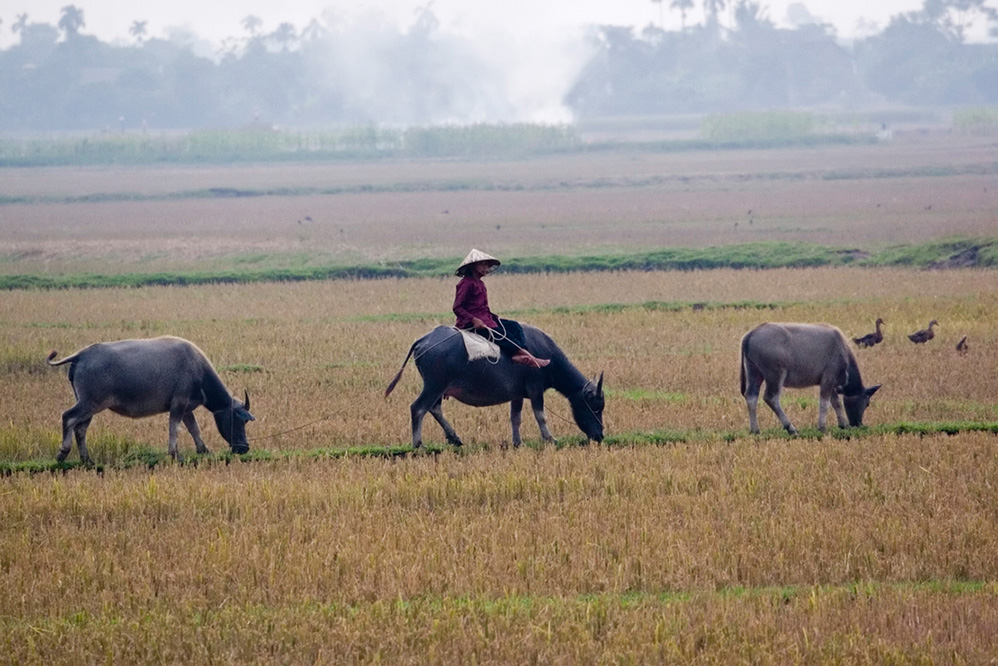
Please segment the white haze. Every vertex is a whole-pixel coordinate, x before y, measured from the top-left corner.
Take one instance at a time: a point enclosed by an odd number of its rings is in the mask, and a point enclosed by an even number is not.
[[[147,21],[147,37],[199,39],[197,54],[217,56],[224,44],[247,37],[242,20],[251,15],[262,19],[261,33],[273,32],[282,21],[292,23],[299,32],[314,18],[333,30],[337,38],[324,56],[308,63],[314,76],[338,77],[339,85],[348,84],[357,117],[388,118],[400,122],[421,121],[420,111],[402,113],[385,105],[406,99],[399,89],[407,85],[431,85],[445,81],[460,83],[449,88],[468,91],[464,98],[442,100],[439,108],[423,110],[436,121],[507,121],[564,122],[571,117],[560,102],[590,55],[586,32],[595,24],[631,25],[637,33],[651,23],[672,30],[680,28],[678,13],[670,9],[671,0],[662,0],[661,6],[648,0],[425,0],[373,0],[360,5],[342,0],[292,0],[281,3],[265,0],[150,0],[139,4],[120,0],[72,0],[84,13],[85,26],[82,32],[110,42],[135,43],[128,30],[135,20]],[[891,16],[921,8],[921,0],[803,0],[810,16],[835,25],[840,37],[868,33],[885,26]],[[405,72],[411,64],[391,44],[410,30],[421,8],[430,10],[440,22],[432,40],[437,58],[426,56],[437,69],[433,81],[413,81]],[[9,46],[14,38],[10,30],[18,14],[27,13],[30,22],[58,23],[61,8],[71,0],[0,0],[0,46]],[[786,26],[787,7],[796,0],[761,1],[771,21]],[[687,16],[687,24],[703,22],[702,0]],[[730,25],[730,6],[721,21]]]
[[[348,89],[360,115],[397,122],[425,122],[431,118],[419,117],[420,109],[398,109],[399,99],[405,100],[406,87],[420,85],[445,88],[448,97],[431,113],[433,122],[496,122],[500,121],[563,122],[571,119],[560,100],[589,56],[583,27],[554,36],[533,33],[529,30],[515,33],[500,28],[483,35],[462,28],[441,25],[432,35],[428,47],[418,54],[419,63],[399,56],[398,43],[412,27],[394,24],[381,12],[342,13],[328,10],[321,20],[333,33],[326,52],[308,62],[314,73],[321,73]]]

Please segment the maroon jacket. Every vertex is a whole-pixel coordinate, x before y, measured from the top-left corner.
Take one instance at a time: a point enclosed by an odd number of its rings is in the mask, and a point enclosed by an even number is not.
[[[473,317],[480,318],[489,328],[498,326],[497,318],[489,309],[487,290],[483,281],[475,276],[466,275],[457,283],[453,311],[457,317],[456,326],[464,329],[473,327]]]

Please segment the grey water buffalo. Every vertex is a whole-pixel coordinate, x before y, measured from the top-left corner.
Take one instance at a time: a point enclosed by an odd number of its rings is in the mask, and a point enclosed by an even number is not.
[[[800,388],[819,386],[818,429],[824,431],[828,404],[834,408],[839,427],[861,426],[863,416],[872,396],[881,386],[864,387],[857,363],[844,335],[836,327],[820,324],[764,323],[745,334],[741,341],[741,392],[748,406],[751,433],[758,433],[757,406],[761,384],[766,381],[764,399],[790,434],[798,433],[781,407],[780,398],[783,387]]]
[[[415,357],[415,363],[424,383],[421,393],[411,405],[412,443],[415,449],[422,445],[422,421],[428,411],[443,428],[448,443],[459,447],[462,442],[441,411],[442,400],[448,396],[471,406],[490,406],[509,402],[513,445],[520,446],[520,429],[523,401],[528,398],[544,441],[555,441],[547,426],[544,408],[544,392],[551,387],[568,398],[576,424],[589,439],[600,442],[604,435],[602,416],[604,407],[603,376],[594,381],[586,378],[568,359],[551,338],[538,329],[524,324],[523,328],[528,350],[539,357],[550,359],[550,363],[541,369],[513,362],[506,353],[496,361],[482,359],[469,362],[462,336],[452,327],[440,326],[414,342],[400,369],[385,391],[386,398],[396,386],[410,358]]]
[[[91,463],[86,444],[86,433],[93,416],[106,409],[133,419],[163,413],[169,413],[169,454],[176,459],[178,426],[182,421],[193,438],[198,453],[207,453],[208,449],[202,441],[194,410],[202,405],[212,412],[217,428],[234,453],[246,453],[249,448],[245,432],[245,423],[255,420],[250,411],[248,392],[244,394],[245,403],[232,397],[203,352],[191,342],[177,337],[164,336],[152,339],[137,339],[93,344],[59,361],[53,361],[58,352],[52,351],[46,360],[51,367],[70,363],[68,374],[77,402],[62,415],[62,444],[57,458],[61,463],[69,453],[74,432],[81,461]]]

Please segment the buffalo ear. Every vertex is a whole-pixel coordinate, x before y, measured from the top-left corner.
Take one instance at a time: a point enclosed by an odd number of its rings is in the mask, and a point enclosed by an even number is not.
[[[255,417],[248,411],[244,408],[239,408],[235,413],[240,420],[244,422],[255,421]]]
[[[873,396],[882,385],[875,385],[875,386],[867,388],[865,392],[868,398]]]
[[[602,395],[602,388],[604,372],[601,372],[598,381],[596,388],[596,391],[597,395]]]

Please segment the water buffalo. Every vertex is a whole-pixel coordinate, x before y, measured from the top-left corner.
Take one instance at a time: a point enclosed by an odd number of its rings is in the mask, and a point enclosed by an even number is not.
[[[828,403],[835,409],[839,427],[861,426],[864,412],[880,385],[864,387],[856,360],[843,334],[835,327],[821,324],[763,323],[746,334],[741,341],[741,390],[748,407],[751,433],[758,433],[757,406],[761,384],[766,381],[764,399],[790,434],[798,433],[780,406],[780,397],[783,387],[802,388],[816,385],[820,387],[818,429],[824,432]]]
[[[544,332],[524,324],[523,329],[528,348],[536,355],[551,360],[543,369],[514,363],[506,353],[496,361],[482,359],[470,362],[461,335],[452,327],[440,326],[414,342],[402,366],[385,391],[386,398],[396,386],[410,358],[415,357],[415,363],[424,383],[421,393],[411,405],[413,448],[422,446],[421,426],[426,412],[431,413],[443,429],[449,443],[460,447],[461,440],[442,414],[441,405],[444,397],[452,397],[463,403],[474,406],[490,406],[510,402],[510,407],[513,446],[521,444],[520,429],[523,400],[529,399],[544,441],[554,441],[546,422],[543,395],[548,388],[553,388],[568,398],[576,424],[589,439],[599,442],[603,439],[602,413],[604,408],[603,374],[596,381],[588,380]]]
[[[245,403],[233,398],[202,351],[192,343],[181,338],[165,336],[152,339],[137,339],[93,344],[59,361],[53,361],[58,352],[52,351],[46,360],[51,367],[70,363],[68,376],[78,402],[62,414],[62,443],[57,459],[62,462],[69,454],[74,431],[81,461],[91,463],[86,446],[86,431],[94,415],[106,409],[133,419],[169,412],[169,454],[176,459],[178,425],[182,421],[194,440],[198,453],[208,453],[193,413],[198,406],[203,406],[213,413],[217,428],[234,453],[245,453],[249,449],[245,432],[245,422],[255,420],[251,413],[248,392],[244,394]]]

